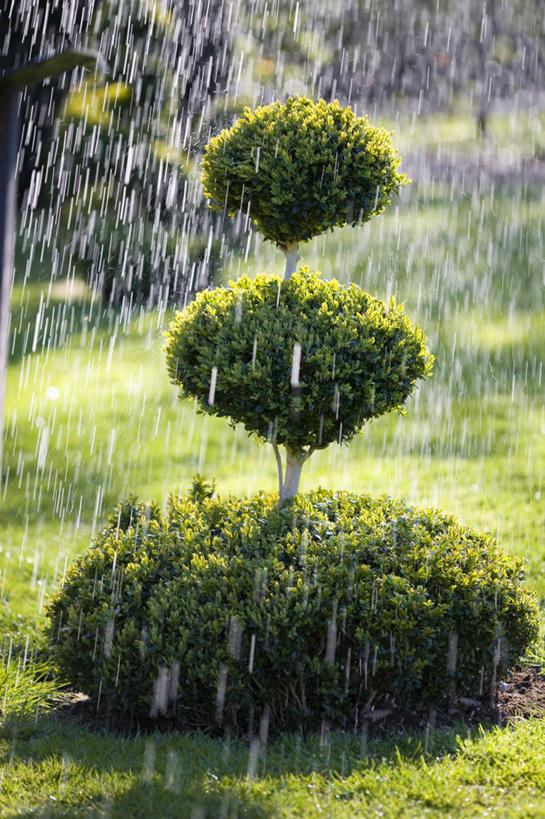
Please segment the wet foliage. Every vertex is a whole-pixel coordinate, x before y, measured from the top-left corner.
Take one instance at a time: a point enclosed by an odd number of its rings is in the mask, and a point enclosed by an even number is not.
[[[182,395],[197,398],[202,412],[229,417],[233,423],[241,422],[262,441],[283,444],[298,452],[305,447],[324,448],[331,443],[349,441],[366,422],[396,408],[400,411],[418,381],[430,375],[433,359],[427,349],[422,329],[414,327],[401,306],[374,299],[355,285],[344,287],[336,281],[324,281],[306,268],[299,269],[287,282],[273,276],[259,275],[254,279],[244,277],[226,287],[200,294],[171,325],[165,350],[170,380],[181,387]]]
[[[74,687],[91,695],[98,707],[138,722],[166,716],[178,727],[252,734],[258,723],[262,734],[270,730],[319,729],[323,719],[331,726],[354,729],[371,709],[400,704],[422,710],[444,705],[449,696],[495,691],[496,681],[537,636],[537,610],[532,595],[522,586],[522,563],[506,557],[491,537],[460,527],[452,517],[391,501],[322,490],[295,498],[290,505],[278,510],[276,497],[261,495],[249,500],[172,498],[166,515],[132,498],[119,507],[87,553],[70,568],[49,609],[52,649],[60,669]]]
[[[246,109],[231,129],[223,131],[206,145],[203,161],[203,186],[213,208],[234,214],[239,210],[245,212],[264,237],[282,247],[308,240],[322,232],[346,225],[360,225],[384,211],[408,178],[397,170],[401,161],[390,141],[390,134],[384,129],[374,128],[365,117],[356,117],[349,107],[344,108],[336,101],[328,104],[323,99],[316,103],[301,97],[291,97],[283,105],[279,102],[254,110]]]

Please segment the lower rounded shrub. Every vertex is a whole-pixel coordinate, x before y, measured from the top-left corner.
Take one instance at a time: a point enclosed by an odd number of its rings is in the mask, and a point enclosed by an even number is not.
[[[112,711],[142,721],[163,715],[179,727],[246,732],[263,719],[275,730],[317,729],[325,718],[332,727],[354,728],[370,710],[388,704],[425,710],[445,703],[449,693],[472,695],[487,691],[537,636],[537,608],[533,596],[523,587],[521,562],[506,556],[490,536],[460,527],[453,518],[433,510],[414,509],[391,499],[320,490],[296,497],[280,510],[275,495],[260,495],[247,500],[207,498],[205,492],[170,500],[167,513],[131,498],[116,509],[108,526],[70,569],[49,607],[51,641],[59,668],[72,684]]]

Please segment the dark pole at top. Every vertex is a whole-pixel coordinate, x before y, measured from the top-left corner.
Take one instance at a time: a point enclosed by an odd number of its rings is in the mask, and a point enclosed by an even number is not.
[[[95,69],[99,60],[99,54],[91,51],[67,51],[46,59],[37,59],[15,69],[5,72],[0,78],[0,486],[2,482],[3,436],[4,425],[3,421],[9,337],[10,299],[13,278],[16,225],[15,209],[16,205],[17,157],[19,136],[18,107],[19,91],[26,86],[38,83],[49,77],[80,67]]]

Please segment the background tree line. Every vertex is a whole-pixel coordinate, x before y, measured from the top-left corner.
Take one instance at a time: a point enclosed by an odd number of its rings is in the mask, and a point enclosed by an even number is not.
[[[384,112],[399,110],[420,113],[465,109],[475,116],[481,135],[486,133],[489,112],[499,106],[509,109],[543,103],[545,22],[540,0],[393,0],[349,0],[345,3],[284,0],[252,0],[244,3],[224,0],[75,0],[69,4],[56,0],[24,1],[0,12],[1,53],[0,71],[63,48],[85,46],[99,50],[110,70],[104,77],[65,76],[26,93],[23,103],[20,167],[20,200],[29,221],[36,210],[48,209],[49,235],[62,237],[62,246],[51,238],[54,271],[72,272],[74,263],[83,267],[89,283],[112,301],[181,301],[213,280],[220,262],[245,227],[243,219],[226,231],[223,216],[209,213],[202,198],[197,172],[201,149],[208,137],[230,123],[244,104],[255,105],[298,92]]]

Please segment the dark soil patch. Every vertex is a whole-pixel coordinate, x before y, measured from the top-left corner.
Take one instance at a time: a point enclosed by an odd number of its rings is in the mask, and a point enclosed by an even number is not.
[[[545,675],[537,668],[524,668],[513,673],[505,683],[500,684],[498,695],[498,708],[502,724],[536,717],[541,718],[545,717]]]
[[[479,698],[460,697],[454,700],[447,709],[431,708],[427,715],[400,708],[378,708],[361,715],[358,730],[370,737],[380,737],[400,731],[415,731],[424,732],[461,723],[473,726],[505,725],[527,719],[545,717],[545,675],[538,668],[530,667],[514,670],[506,681],[499,683],[493,703],[489,697]],[[55,697],[54,712],[61,718],[77,721],[95,729],[112,731],[127,736],[138,730],[145,733],[154,731],[169,732],[176,730],[172,721],[167,719],[149,720],[135,724],[132,720],[115,718],[102,712],[97,712],[96,706],[87,696],[66,690]],[[219,735],[217,727],[211,735]]]
[[[372,712],[367,716],[369,736],[382,736],[397,730],[427,731],[442,727],[449,727],[460,722],[471,726],[488,725],[505,726],[525,719],[545,717],[545,674],[538,668],[529,667],[515,669],[507,679],[499,684],[493,698],[489,696],[476,698],[462,697],[455,699],[447,709],[432,708],[426,717],[415,713],[398,708],[388,711]]]

